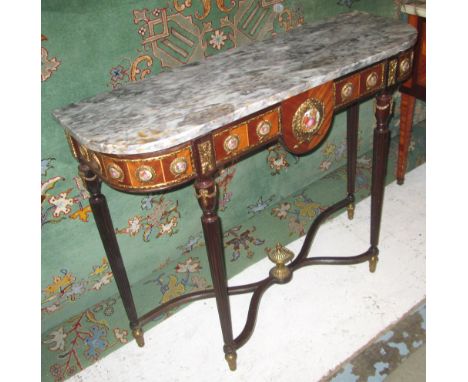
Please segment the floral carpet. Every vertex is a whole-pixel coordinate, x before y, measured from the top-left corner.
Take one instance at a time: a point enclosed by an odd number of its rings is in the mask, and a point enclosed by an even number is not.
[[[387,329],[382,333],[355,356],[319,382],[362,382],[366,381],[379,382],[384,381],[389,374],[397,368],[399,364],[409,357],[412,353],[423,346],[426,342],[426,301],[420,303],[394,325]]]

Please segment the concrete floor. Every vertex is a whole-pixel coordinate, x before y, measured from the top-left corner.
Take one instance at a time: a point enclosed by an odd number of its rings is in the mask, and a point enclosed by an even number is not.
[[[68,380],[73,382],[84,381],[143,381],[173,382],[180,381],[239,381],[312,382],[317,381],[365,345],[378,333],[395,322],[425,297],[425,164],[407,174],[404,187],[393,183],[386,188],[380,245],[380,257],[376,274],[369,273],[367,263],[353,266],[326,266],[306,267],[295,273],[291,284],[271,286],[262,299],[255,331],[248,343],[238,351],[238,367],[236,372],[229,372],[222,351],[222,339],[214,299],[194,303],[145,333],[146,346],[141,349],[133,342],[117,350],[102,360]],[[343,214],[322,226],[312,247],[311,256],[343,256],[359,254],[368,248],[370,201],[368,197],[357,205],[355,218],[352,222]],[[269,260],[264,259],[230,280],[230,286],[252,282],[264,277],[272,266]],[[231,306],[235,336],[241,331],[245,322],[250,295],[232,297]],[[302,243],[300,239],[287,247],[297,253]],[[404,382],[417,380],[390,376],[387,380]],[[404,364],[411,365],[411,356]]]

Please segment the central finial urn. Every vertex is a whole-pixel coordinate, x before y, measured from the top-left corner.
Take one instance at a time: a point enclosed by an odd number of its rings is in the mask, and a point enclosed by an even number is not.
[[[271,249],[269,248],[266,249],[269,259],[277,265],[270,270],[270,275],[275,278],[278,282],[282,283],[287,282],[291,279],[292,275],[291,271],[285,264],[292,260],[294,257],[294,253],[283,246],[278,242],[275,247]]]

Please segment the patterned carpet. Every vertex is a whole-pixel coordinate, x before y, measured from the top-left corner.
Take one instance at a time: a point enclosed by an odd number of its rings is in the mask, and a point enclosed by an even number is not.
[[[324,378],[321,382],[379,382],[383,381],[407,359],[419,349],[425,345],[426,341],[426,302],[425,300],[420,303],[395,324],[381,333],[364,348],[359,350],[351,359],[346,361],[328,376]],[[417,382],[406,378],[399,382]]]

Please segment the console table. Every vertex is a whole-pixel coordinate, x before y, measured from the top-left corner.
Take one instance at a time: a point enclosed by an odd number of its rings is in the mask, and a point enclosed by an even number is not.
[[[191,64],[54,111],[54,115],[64,128],[72,154],[79,162],[79,173],[90,194],[89,202],[135,338],[139,346],[144,346],[143,325],[180,304],[215,297],[223,336],[225,357],[231,370],[236,368],[237,350],[247,342],[253,331],[261,296],[271,285],[289,282],[295,270],[309,265],[324,264],[354,264],[368,261],[371,273],[375,271],[379,253],[378,246],[385,177],[390,136],[387,123],[391,112],[391,93],[411,74],[413,58],[412,48],[417,34],[414,28],[396,21],[358,12],[351,12],[323,21],[303,26],[286,34],[224,53],[197,64]],[[331,125],[334,112],[347,109],[347,192],[345,197],[322,212],[310,226],[303,247],[297,256],[278,243],[267,255],[276,264],[264,279],[247,285],[227,286],[222,230],[217,210],[217,194],[215,174],[224,166],[279,140],[287,150],[298,155],[312,151],[324,140]],[[101,192],[101,182],[123,192],[140,194],[172,189],[193,182],[197,199],[202,211],[201,219],[212,280],[213,288],[179,296],[140,316],[137,312],[105,197]],[[347,207],[349,218],[353,218],[359,108],[359,102],[376,95],[375,112],[377,122],[374,130],[371,205],[370,247],[360,255],[347,257],[307,257],[319,225],[335,212]],[[237,337],[233,336],[229,296],[252,292],[245,328]]]

